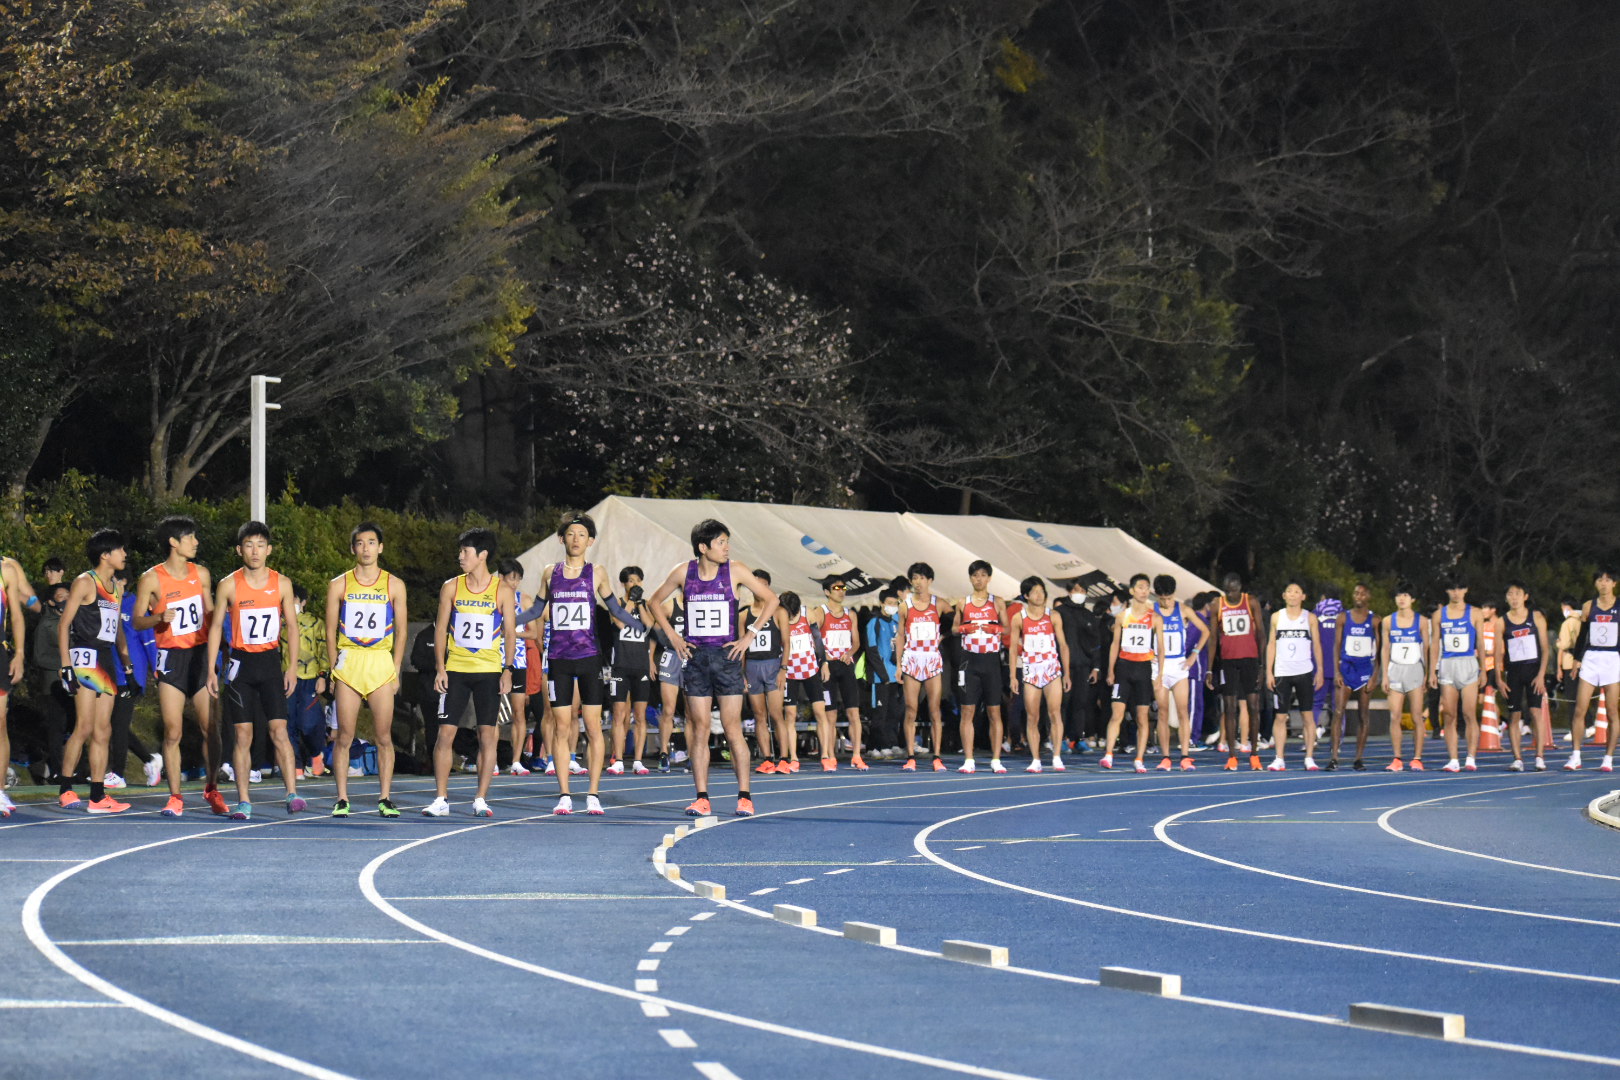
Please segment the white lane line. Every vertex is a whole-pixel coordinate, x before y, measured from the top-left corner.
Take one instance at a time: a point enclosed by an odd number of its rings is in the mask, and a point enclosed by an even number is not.
[[[766,887],[752,892],[749,894],[755,896],[761,896],[770,894],[778,891],[778,887]]]
[[[663,953],[668,951],[672,946],[674,942],[666,941],[657,941],[651,945],[647,951],[651,953]]]
[[[811,882],[815,878],[807,877],[795,879],[785,883],[788,885],[797,885]]]
[[[74,863],[82,861],[78,859],[60,858],[0,858],[0,863]]]
[[[638,971],[645,971],[649,972],[658,970],[661,961],[655,959],[643,959],[638,961],[637,968]]]
[[[444,902],[467,901],[505,902],[530,901],[610,901],[645,900],[650,901],[687,900],[691,897],[642,894],[587,894],[536,892],[517,893],[466,894],[454,895],[409,895],[390,897],[390,900],[401,902]]]
[[[1076,833],[1071,833],[1067,834],[1057,834],[1049,837],[1049,839],[1063,839],[1076,837],[1081,834]]]
[[[1167,828],[1183,816],[1248,803],[1295,796],[1300,791],[1250,797],[1191,809],[1167,816],[1155,824],[1154,832],[1161,842],[1180,852],[1233,868],[1303,884],[1396,900],[1502,915],[1608,928],[1620,929],[1620,922],[1492,906],[1402,893],[1323,880],[1266,868],[1229,859],[1193,848],[1170,838]],[[1501,970],[1525,971],[1542,974],[1539,970],[1505,967]],[[1620,980],[1602,980],[1619,986]],[[1605,875],[1590,874],[1585,876],[1609,877]]]
[[[658,983],[656,979],[646,978],[639,978],[635,980],[635,988],[638,992],[645,993],[656,993],[658,990]]]
[[[666,1018],[670,1015],[668,1009],[661,1005],[651,1002],[643,1001],[640,1005],[644,1015],[649,1018]]]
[[[681,925],[666,930],[666,936],[677,937],[684,935],[689,932],[692,927],[685,925]]]
[[[1258,819],[1269,818],[1279,818],[1285,816],[1285,815],[1278,813],[1274,814],[1253,815]],[[1226,806],[1231,804],[1222,804]]]
[[[693,1067],[707,1080],[742,1080],[734,1072],[721,1063],[717,1062],[694,1062]]]
[[[1112,828],[1112,829],[1099,830],[1099,834],[1108,834],[1129,831],[1129,828]]]
[[[890,859],[871,863],[867,865],[876,866],[893,865],[896,860]]]
[[[832,876],[852,872],[852,868],[844,868],[836,870],[827,871],[825,876]]]
[[[964,847],[953,849],[959,852],[964,851],[978,850],[983,848],[985,845],[975,845]]]
[[[404,939],[325,937],[289,935],[231,934],[200,935],[111,939],[58,940],[57,944],[64,946],[265,946],[345,945],[421,945],[433,943],[422,938]]]
[[[0,998],[0,1009],[78,1009],[101,1008],[125,1008],[124,1003],[109,1001],[78,1001],[64,1000]]]
[[[683,1029],[660,1029],[658,1033],[670,1047],[680,1049],[690,1049],[698,1047],[696,1043]]]
[[[690,921],[694,922],[707,920],[713,917],[716,913],[713,911],[705,911],[692,915]],[[807,881],[812,879],[803,879]]]
[[[1316,810],[1312,811],[1307,812],[1314,815],[1331,814],[1335,814],[1340,811],[1335,810]]]
[[[1620,875],[1605,874],[1519,860],[1440,844],[1416,837],[1399,830],[1390,823],[1392,818],[1403,811],[1443,801],[1458,796],[1447,796],[1391,808],[1380,815],[1376,822],[1383,831],[1400,839],[1434,849],[1515,866],[1577,876],[1616,881],[1620,881]],[[1567,780],[1534,785],[1540,787],[1576,783],[1583,781]],[[1523,796],[1517,798],[1532,798],[1535,796]]]

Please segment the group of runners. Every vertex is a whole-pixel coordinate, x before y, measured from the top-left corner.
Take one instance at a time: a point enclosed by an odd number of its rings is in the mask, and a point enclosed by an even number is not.
[[[1469,604],[1465,585],[1452,582],[1447,603],[1425,616],[1407,584],[1396,588],[1393,613],[1379,617],[1363,584],[1327,633],[1298,581],[1288,583],[1268,620],[1234,574],[1203,616],[1177,599],[1175,579],[1136,574],[1114,619],[1106,659],[1075,671],[1062,617],[1041,577],[1024,578],[1016,599],[990,593],[991,565],[979,559],[969,566],[967,595],[953,601],[936,594],[930,565],[910,565],[888,666],[903,685],[904,772],[918,769],[918,714],[927,710],[931,769],[942,772],[945,614],[964,657],[956,676],[964,773],[974,773],[977,710],[986,711],[991,772],[1004,773],[1002,703],[1015,694],[1024,706],[1030,772],[1063,771],[1063,695],[1103,679],[1112,704],[1100,766],[1109,770],[1127,716],[1136,722],[1134,769],[1139,773],[1156,734],[1162,771],[1177,768],[1169,720],[1179,716],[1179,769],[1193,769],[1189,699],[1199,671],[1220,697],[1225,769],[1285,770],[1290,713],[1301,715],[1305,770],[1315,771],[1321,690],[1332,683],[1328,770],[1337,768],[1347,709],[1356,705],[1355,769],[1363,769],[1372,692],[1388,695],[1394,771],[1423,768],[1424,697],[1437,689],[1448,772],[1476,769],[1481,688],[1492,684],[1501,696],[1516,771],[1524,769],[1520,730],[1543,706],[1550,658],[1547,625],[1521,582],[1509,583],[1500,614]],[[633,772],[643,774],[652,688],[659,688],[663,761],[683,694],[696,816],[710,814],[710,731],[723,736],[738,787],[735,814],[753,815],[752,775],[797,771],[796,711],[811,709],[824,771],[837,769],[836,717],[847,720],[851,768],[865,771],[856,666],[862,638],[839,576],[826,578],[814,611],[795,591],[773,592],[770,575],[731,559],[729,529],[714,519],[691,530],[692,558],[671,566],[648,597],[640,567],[621,568],[616,593],[605,567],[588,561],[597,526],[582,513],[561,526],[562,560],[542,567],[539,593],[524,604],[521,565],[495,562],[494,533],[472,528],[457,538],[458,573],[441,585],[433,636],[435,797],[422,814],[447,816],[454,737],[469,708],[477,731],[475,816],[488,817],[503,701],[514,706],[513,772],[523,773],[524,698],[544,694],[535,736],[559,785],[555,814],[574,813],[571,773],[588,776],[584,812],[601,816],[600,777],[622,771],[626,733]],[[155,530],[166,557],[138,578],[132,627],[155,631],[167,817],[184,814],[179,744],[188,707],[202,735],[206,779],[201,799],[213,813],[247,820],[254,723],[267,724],[291,814],[305,809],[286,721],[298,663],[297,611],[291,581],[270,566],[270,528],[250,521],[235,536],[240,566],[216,583],[199,563],[196,522],[170,516]],[[392,720],[404,668],[408,615],[405,583],[382,568],[384,532],[366,521],[350,533],[354,565],[327,584],[326,625],[336,717],[334,759],[347,761],[363,703],[373,714],[380,786],[376,812],[394,818]],[[75,723],[64,748],[58,803],[103,815],[129,809],[104,789],[117,669],[131,669],[118,579],[128,554],[121,534],[102,528],[86,544],[90,568],[73,581],[60,626],[63,684],[74,701]],[[1570,671],[1578,680],[1569,769],[1580,769],[1585,713],[1600,692],[1611,717],[1620,716],[1620,606],[1614,573],[1604,570],[1582,612]],[[0,559],[0,636],[14,643],[7,684],[20,678],[25,608],[37,602],[19,564]],[[221,723],[234,725],[235,804],[220,793]],[[1275,695],[1272,762],[1259,760],[1261,691]],[[750,698],[763,759],[756,767],[743,725],[743,699]],[[337,768],[333,817],[350,815],[347,769]],[[1403,762],[1401,716],[1415,718],[1413,757]],[[83,754],[91,780],[84,800],[72,781]],[[613,753],[604,739],[603,709],[613,699]],[[1619,723],[1615,723],[1600,768],[1610,772]],[[0,754],[10,755],[0,694]],[[1043,762],[1042,714],[1048,719],[1049,763]],[[572,763],[583,731],[585,765]]]

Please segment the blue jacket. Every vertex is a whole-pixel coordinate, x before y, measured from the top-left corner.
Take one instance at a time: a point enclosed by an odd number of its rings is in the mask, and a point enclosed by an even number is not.
[[[133,630],[132,620],[136,599],[135,591],[131,590],[125,593],[122,602],[122,621],[135,681],[144,691],[147,687],[151,674],[157,667],[157,648],[155,642],[155,629]],[[120,665],[117,675],[119,685],[124,685],[125,679]]]
[[[868,620],[865,631],[866,654],[868,675],[874,683],[894,681],[894,674],[891,670],[894,640],[899,631],[899,613],[891,617],[880,614]]]

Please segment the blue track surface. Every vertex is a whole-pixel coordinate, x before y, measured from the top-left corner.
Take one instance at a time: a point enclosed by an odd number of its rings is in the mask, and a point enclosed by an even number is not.
[[[1104,774],[1083,759],[1064,774],[838,773],[755,778],[760,815],[689,833],[666,853],[684,881],[658,877],[649,858],[692,795],[684,775],[609,779],[606,819],[551,817],[552,786],[539,777],[498,781],[493,822],[467,817],[471,781],[456,781],[452,818],[328,819],[330,784],[304,784],[316,812],[288,819],[267,791],[259,820],[234,824],[193,809],[178,823],[157,816],[158,796],[117,819],[28,806],[0,825],[0,899],[11,913],[0,936],[0,1075],[88,1075],[116,1058],[120,1075],[435,1077],[465,1072],[613,1077],[1209,1076],[1406,1074],[1461,1077],[1610,1075],[1620,1062],[1620,834],[1586,822],[1579,808],[1619,784],[1599,773],[1509,774],[1489,755],[1476,774],[1215,772]],[[1469,1040],[1451,1043],[1353,1028],[1342,1022],[1351,1001],[1466,1013]],[[1180,974],[1184,998],[1167,1000],[1095,985],[1102,965]],[[1012,967],[997,970],[942,959],[945,938],[1006,946]],[[899,948],[866,945],[838,936],[845,919],[895,927]],[[793,928],[769,917],[778,902],[815,909],[820,929]],[[426,804],[431,782],[409,777],[395,787],[402,807]],[[724,884],[726,901],[697,899],[692,881]],[[716,811],[729,814],[733,785],[716,777]]]

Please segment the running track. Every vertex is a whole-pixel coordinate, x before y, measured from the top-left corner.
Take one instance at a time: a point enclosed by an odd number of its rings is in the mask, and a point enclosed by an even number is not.
[[[1208,768],[1187,774],[1102,773],[1086,758],[1065,774],[810,773],[756,779],[757,818],[730,819],[732,783],[716,784],[718,826],[690,833],[667,851],[683,881],[660,878],[648,858],[691,797],[685,775],[609,778],[606,818],[554,818],[544,778],[498,780],[493,822],[469,817],[471,779],[456,779],[450,819],[284,816],[266,783],[255,821],[235,824],[192,809],[179,823],[156,816],[161,797],[140,797],[130,815],[107,819],[30,805],[0,825],[0,899],[11,913],[0,932],[0,1075],[90,1075],[115,1061],[122,1076],[438,1077],[475,1068],[496,1076],[562,1071],[571,1077],[977,1077],[1375,1075],[1381,1070],[1455,1077],[1614,1075],[1620,1063],[1620,834],[1588,823],[1579,808],[1620,783],[1599,773],[1508,774],[1491,755],[1479,774],[1229,774]],[[1469,1040],[1450,1043],[1350,1028],[1342,1020],[1357,1000],[1467,1014]],[[1181,974],[1183,999],[1161,999],[1095,985],[1104,964]],[[996,970],[942,959],[947,937],[1006,946],[1012,965]],[[861,944],[838,936],[845,919],[895,927],[897,947]],[[790,927],[769,917],[777,902],[816,909],[819,928]],[[431,782],[407,777],[395,789],[402,807],[426,804]],[[331,784],[304,785],[318,813],[330,808]],[[692,881],[724,884],[726,901],[697,899]]]

